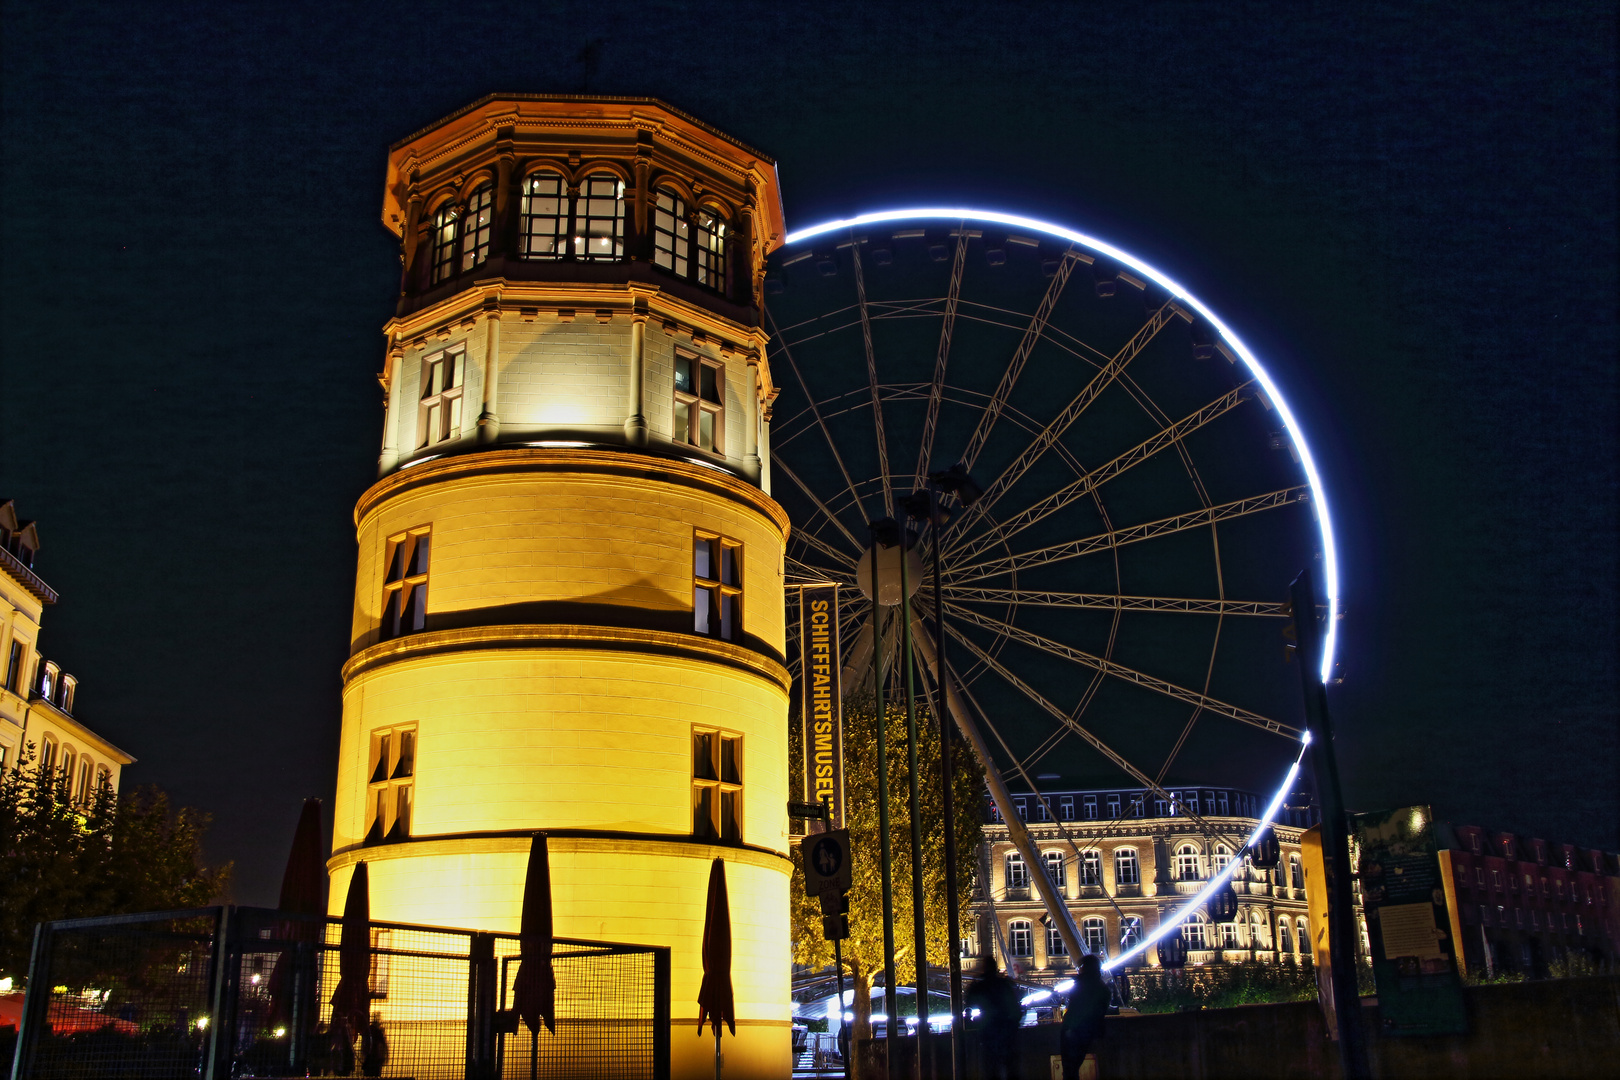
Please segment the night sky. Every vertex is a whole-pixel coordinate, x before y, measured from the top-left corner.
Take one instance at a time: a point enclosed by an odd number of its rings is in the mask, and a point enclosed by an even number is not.
[[[0,492],[41,525],[40,573],[63,597],[46,615],[42,651],[82,679],[76,714],[140,759],[124,784],[155,783],[215,816],[209,855],[238,862],[234,900],[272,903],[302,797],[331,797],[355,558],[351,506],[376,473],[383,324],[397,296],[397,245],[379,222],[386,145],[490,91],[578,91],[659,96],[777,157],[790,228],[882,206],[943,201],[993,206],[1065,223],[1108,239],[1178,276],[1244,336],[1289,394],[1322,461],[1345,552],[1345,683],[1332,691],[1348,802],[1360,809],[1429,801],[1442,817],[1614,848],[1616,837],[1616,29],[1612,4],[1106,5],[294,4],[4,4]]]

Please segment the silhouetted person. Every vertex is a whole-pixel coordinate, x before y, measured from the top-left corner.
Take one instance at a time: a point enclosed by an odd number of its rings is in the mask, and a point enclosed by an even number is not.
[[[362,1074],[367,1077],[380,1077],[389,1055],[387,1040],[379,1015],[373,1013],[368,1027],[362,1036]]]
[[[1063,1080],[1078,1080],[1080,1070],[1093,1042],[1103,1034],[1103,1019],[1110,1007],[1110,991],[1101,974],[1101,961],[1094,953],[1081,957],[1076,983],[1068,997],[1062,1021],[1061,1041]]]
[[[973,1009],[978,1009],[977,1028],[982,1057],[981,1076],[988,1080],[1018,1077],[1016,1042],[1016,1034],[1022,1019],[1022,996],[1016,983],[999,970],[993,959],[986,958],[979,978],[967,990],[964,1005],[970,1017]]]

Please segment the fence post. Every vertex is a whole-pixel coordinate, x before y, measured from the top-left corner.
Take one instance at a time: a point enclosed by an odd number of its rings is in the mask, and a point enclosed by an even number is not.
[[[218,911],[209,978],[210,996],[209,1035],[207,1041],[207,1059],[203,1071],[204,1080],[229,1080],[234,1052],[236,991],[240,964],[235,909],[231,906],[221,906]]]
[[[484,1080],[494,1074],[496,992],[497,968],[494,950],[494,936],[489,933],[473,933],[469,945],[469,974],[466,1043],[466,1080]]]
[[[12,1077],[16,1080],[31,1075],[38,1038],[46,1023],[52,982],[51,972],[52,931],[50,922],[40,922],[36,927],[30,963],[23,1016],[14,1053]]]
[[[653,1075],[656,1080],[668,1080],[671,1072],[671,952],[667,946],[653,949],[654,978],[653,1027]]]

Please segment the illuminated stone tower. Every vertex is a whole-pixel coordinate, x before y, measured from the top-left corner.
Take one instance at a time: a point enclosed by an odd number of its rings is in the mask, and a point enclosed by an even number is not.
[[[392,147],[382,219],[402,239],[403,286],[396,316],[387,324],[386,413],[378,480],[356,505],[358,567],[335,808],[332,903],[340,907],[356,861],[368,862],[375,919],[516,931],[530,832],[549,831],[558,935],[670,946],[675,1075],[713,1074],[713,1042],[695,1036],[706,882],[712,858],[726,860],[733,923],[738,1034],[727,1042],[727,1076],[788,1075],[790,1047],[786,721],[789,679],[782,660],[785,513],[769,496],[767,407],[774,396],[760,321],[763,261],[784,233],[773,161],[656,99],[504,95],[483,99]]]

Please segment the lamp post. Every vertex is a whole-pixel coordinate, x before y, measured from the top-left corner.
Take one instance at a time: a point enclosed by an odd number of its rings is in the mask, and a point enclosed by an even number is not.
[[[915,686],[910,605],[909,556],[909,528],[903,531],[900,557],[902,649],[905,678],[911,855],[915,981],[918,1020],[914,1075],[922,1077],[925,1046],[929,1046],[930,1028],[928,1023],[926,938],[918,764],[918,734],[915,709]],[[904,505],[910,516],[911,506],[909,499]]]
[[[893,1053],[895,1025],[898,1019],[898,1007],[895,971],[891,851],[883,667],[882,605],[880,583],[880,549],[894,546],[899,540],[899,527],[891,517],[869,522],[870,535],[873,641],[872,667],[877,738],[879,794],[878,800],[881,849],[880,869],[882,889],[885,989],[886,1073],[893,1080],[896,1076],[897,1056]]]

